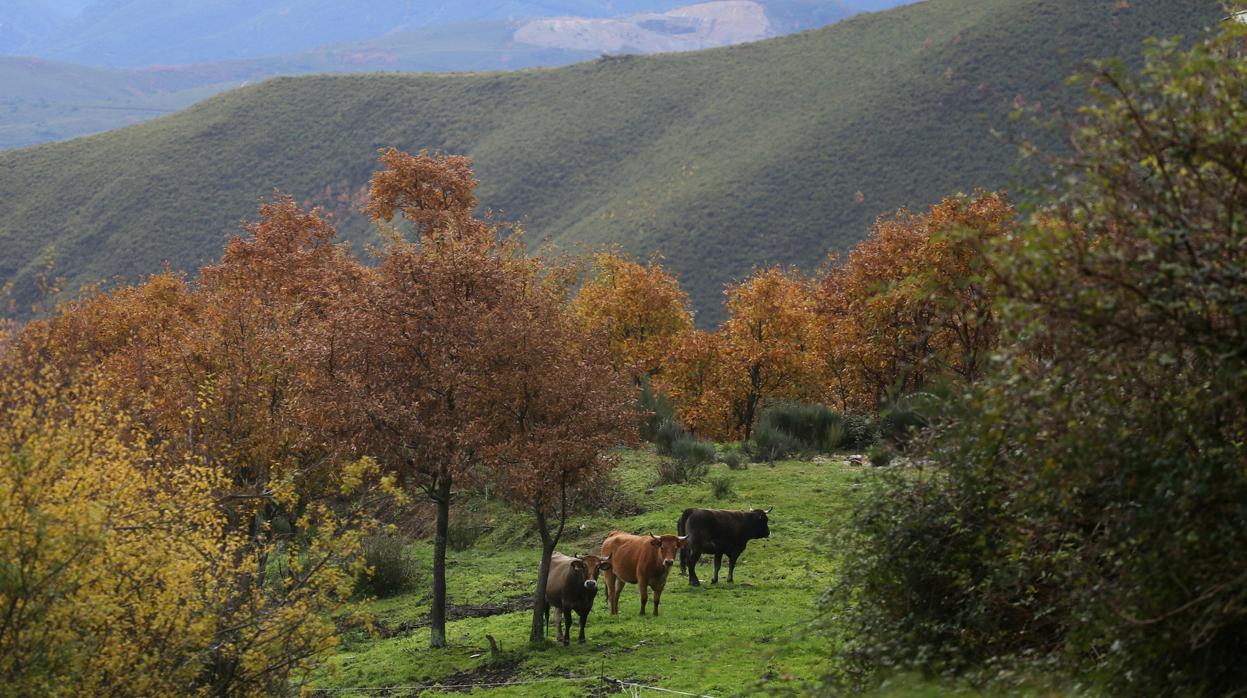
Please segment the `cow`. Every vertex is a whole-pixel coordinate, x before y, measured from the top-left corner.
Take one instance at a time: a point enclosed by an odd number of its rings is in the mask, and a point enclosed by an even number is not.
[[[680,567],[682,576],[687,571],[691,587],[701,585],[694,568],[703,553],[714,553],[714,570],[712,583],[717,583],[723,556],[727,554],[729,563],[728,582],[734,582],[734,569],[738,559],[750,539],[769,538],[768,515],[773,508],[764,510],[736,511],[689,508],[684,511],[677,524],[678,533],[687,537],[688,545],[680,554]]]
[[[603,544],[602,554],[612,559],[611,568],[604,572],[612,616],[619,613],[619,598],[625,583],[634,583],[638,585],[641,597],[640,615],[645,615],[648,593],[651,588],[654,592],[653,615],[658,616],[661,595],[676,556],[686,543],[685,536],[668,535],[658,536],[651,535],[641,536],[615,531],[608,536]]]
[[[600,573],[611,569],[610,556],[579,555],[571,557],[555,552],[552,557],[548,573],[546,591],[545,627],[548,631],[550,611],[554,608],[557,627],[557,639],[565,646],[569,645],[572,626],[572,610],[579,614],[579,643],[585,643],[585,625],[598,591],[597,579]],[[563,618],[566,618],[566,634],[563,629]]]

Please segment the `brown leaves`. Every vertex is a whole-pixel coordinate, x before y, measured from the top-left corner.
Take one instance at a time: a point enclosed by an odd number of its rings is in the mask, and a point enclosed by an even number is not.
[[[869,236],[839,266],[831,260],[818,285],[818,312],[825,328],[823,352],[830,399],[849,410],[874,410],[890,389],[899,389],[902,394],[918,390],[934,375],[957,376],[972,382],[982,373],[985,355],[995,344],[998,333],[992,306],[995,293],[986,279],[985,245],[1008,232],[1015,214],[1005,195],[979,193],[974,196],[949,197],[921,215],[899,210],[893,217],[880,217]]]

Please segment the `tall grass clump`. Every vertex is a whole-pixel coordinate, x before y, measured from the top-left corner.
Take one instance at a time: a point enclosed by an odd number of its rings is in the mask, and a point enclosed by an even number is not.
[[[717,499],[725,499],[735,495],[732,479],[725,475],[721,475],[710,480],[711,487],[713,496]]]
[[[409,540],[402,536],[375,535],[367,538],[363,541],[364,557],[370,572],[361,573],[356,579],[356,591],[361,594],[382,598],[406,592],[416,588],[419,582],[418,566],[416,561],[407,551]]]
[[[715,461],[716,455],[714,444],[685,434],[683,438],[675,440],[669,448],[669,457],[661,461],[658,467],[658,484],[679,484],[701,480],[709,471],[709,464]]]
[[[755,460],[768,461],[804,453],[829,452],[844,448],[860,448],[874,443],[874,427],[869,420],[858,415],[843,415],[824,405],[786,402],[770,406],[761,413],[754,431],[752,450]]]

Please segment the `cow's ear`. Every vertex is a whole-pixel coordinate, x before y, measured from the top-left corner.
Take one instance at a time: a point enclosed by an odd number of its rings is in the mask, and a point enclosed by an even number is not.
[[[572,568],[578,571],[585,572],[585,566],[583,562],[578,559],[574,559],[571,563]]]
[[[662,546],[662,539],[658,537],[651,534],[651,538],[650,542],[654,547],[659,548]]]
[[[612,569],[610,561],[604,560],[599,563],[598,570],[610,570]]]

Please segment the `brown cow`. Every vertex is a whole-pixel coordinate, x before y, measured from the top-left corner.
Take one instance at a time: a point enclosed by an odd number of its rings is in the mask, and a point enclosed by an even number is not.
[[[570,613],[574,610],[578,614],[580,623],[579,642],[585,643],[585,625],[598,590],[597,579],[600,571],[606,572],[611,569],[610,558],[587,555],[571,557],[555,552],[552,557],[547,578],[545,624],[548,632],[550,609],[555,608],[555,619],[558,627],[557,638],[564,646],[569,645],[573,619]],[[566,618],[566,634],[563,630],[563,618]]]
[[[640,615],[644,615],[650,588],[654,591],[653,615],[658,616],[660,599],[666,580],[678,553],[686,545],[686,537],[673,535],[653,536],[641,536],[615,531],[608,536],[603,545],[603,554],[611,558],[611,567],[604,574],[612,615],[618,615],[619,598],[625,583],[634,583],[638,585],[641,597]]]

